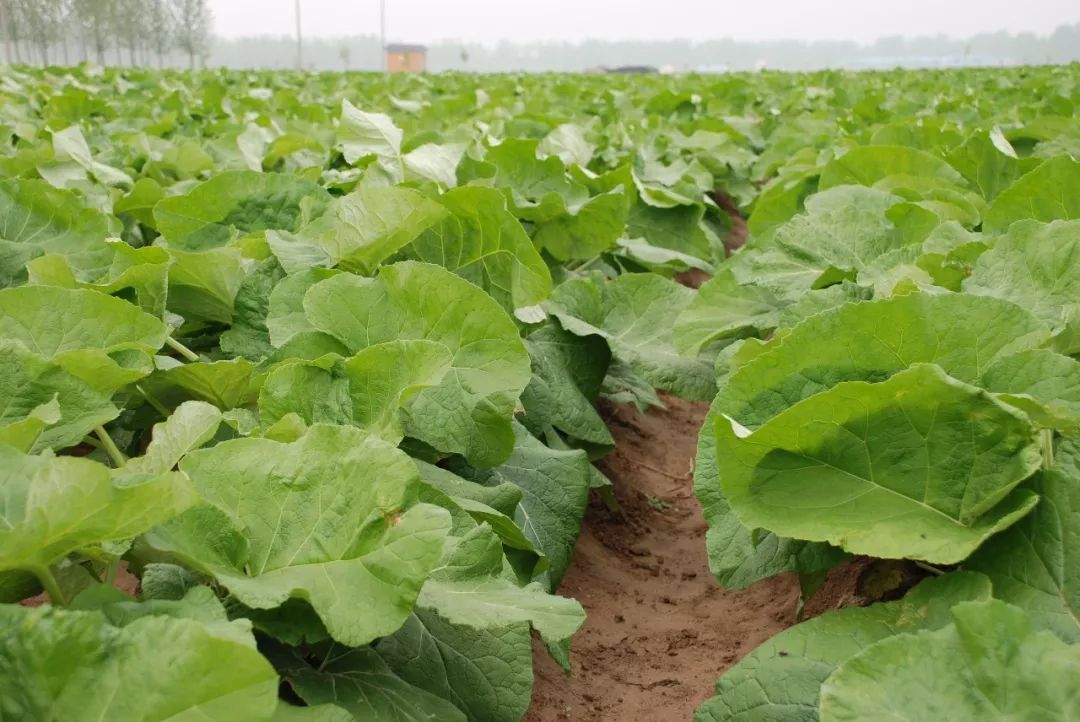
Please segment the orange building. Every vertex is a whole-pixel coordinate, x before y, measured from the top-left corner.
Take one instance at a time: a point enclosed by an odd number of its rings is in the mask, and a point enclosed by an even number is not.
[[[417,73],[426,71],[427,48],[421,45],[407,44],[390,44],[385,47],[387,72],[396,73]]]

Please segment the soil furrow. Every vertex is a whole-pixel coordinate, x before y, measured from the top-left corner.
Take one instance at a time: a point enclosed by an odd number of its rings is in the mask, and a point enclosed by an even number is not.
[[[708,571],[705,543],[706,524],[693,492],[692,470],[697,434],[709,405],[664,396],[668,408],[639,415],[632,406],[602,406],[618,448],[599,465],[614,483],[621,511],[611,513],[600,500],[591,500],[570,568],[559,591],[581,601],[589,618],[573,643],[572,676],[567,678],[539,643],[536,647],[536,683],[527,722],[674,721],[690,720],[696,707],[711,694],[716,677],[764,640],[794,623],[799,584],[791,575],[770,579],[740,592],[722,590]]]

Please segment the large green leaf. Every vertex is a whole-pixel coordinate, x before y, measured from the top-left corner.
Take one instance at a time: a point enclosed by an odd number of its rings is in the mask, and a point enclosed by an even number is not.
[[[753,210],[747,221],[748,231],[757,239],[766,240],[772,237],[776,230],[790,220],[801,210],[807,197],[817,190],[818,170],[816,165],[804,173],[797,173],[790,177],[780,176],[765,186],[755,203]]]
[[[316,330],[305,314],[304,297],[309,289],[319,282],[333,277],[341,272],[336,270],[315,267],[286,276],[275,285],[268,299],[266,324],[270,341],[274,347],[281,348],[295,335]]]
[[[122,469],[124,474],[163,474],[173,469],[185,455],[211,441],[218,429],[222,419],[221,411],[216,407],[200,401],[189,401],[182,404],[164,421],[155,425],[152,430],[152,437],[143,455],[129,461]]]
[[[523,427],[515,422],[514,431],[516,439],[513,452],[503,464],[487,470],[461,469],[463,475],[487,485],[513,484],[524,494],[513,516],[525,534],[550,560],[550,570],[542,579],[551,590],[555,590],[569,566],[585,509],[590,484],[591,466],[584,451],[567,451],[550,448],[535,438]]]
[[[643,239],[620,238],[616,241],[618,247],[613,253],[630,261],[635,269],[639,265],[653,272],[666,277],[695,269],[711,274],[716,273],[716,267],[711,261],[699,258],[677,251],[652,245]]]
[[[187,400],[207,401],[222,409],[231,409],[252,401],[256,395],[252,389],[254,365],[244,358],[217,361],[181,363],[170,359],[166,361],[158,360],[159,368],[139,385],[158,401],[169,406],[175,406]]]
[[[571,206],[566,213],[550,219],[538,226],[534,235],[535,242],[557,259],[564,261],[575,259],[589,259],[612,247],[622,235],[627,224],[627,200],[622,188],[592,197],[577,207]]]
[[[220,336],[220,346],[225,353],[254,360],[261,359],[273,352],[267,325],[271,294],[286,274],[274,257],[263,262],[244,278],[235,296],[232,327]]]
[[[102,613],[73,611],[42,607],[1,606],[0,613],[4,630],[0,635],[0,715],[13,720],[107,720],[118,722],[160,722],[197,719],[218,722],[269,722],[277,705],[278,674],[257,650],[247,621],[205,622],[169,616],[142,616],[121,627],[110,625]]]
[[[718,409],[751,430],[801,400],[844,381],[879,381],[915,363],[935,363],[958,380],[978,385],[984,372],[995,362],[1011,354],[1039,346],[1048,339],[1048,329],[1021,307],[1004,301],[961,294],[935,294],[918,293],[867,303],[848,303],[813,316],[770,344],[759,354],[730,375],[718,392]]]
[[[449,623],[430,610],[418,610],[396,634],[379,641],[377,652],[404,681],[451,702],[475,722],[520,722],[528,709],[532,687],[532,647],[528,623],[516,623],[485,630]]]
[[[717,399],[712,405],[704,421],[699,437],[694,468],[695,492],[707,521],[706,545],[710,569],[722,586],[728,589],[742,589],[768,577],[787,572],[808,574],[826,571],[840,563],[847,555],[829,544],[781,537],[769,531],[749,528],[740,521],[721,489],[715,426],[720,415]]]
[[[185,195],[166,197],[154,207],[154,216],[158,230],[173,248],[195,251],[218,247],[238,236],[265,230],[297,231],[304,221],[320,216],[332,200],[328,193],[319,185],[296,176],[248,171],[230,171],[221,173],[198,185]]]
[[[695,297],[695,291],[653,274],[625,274],[611,281],[596,276],[568,281],[555,288],[550,303],[550,310],[567,330],[581,336],[600,335],[607,340],[615,357],[627,363],[651,384],[681,397],[702,400],[711,398],[715,390],[712,363],[706,359],[682,356],[675,350],[673,328],[677,318]]]
[[[351,713],[344,708],[332,703],[320,704],[305,706],[298,706],[279,700],[278,706],[274,713],[273,722],[353,722],[355,718]]]
[[[26,279],[26,266],[30,260],[45,253],[63,254],[80,266],[101,269],[107,266],[111,254],[101,243],[108,233],[108,225],[105,217],[98,211],[85,207],[74,193],[58,189],[40,180],[20,179],[7,179],[0,182],[0,289]]]
[[[955,169],[942,159],[928,152],[904,146],[870,145],[855,148],[828,163],[822,171],[818,188],[823,191],[836,186],[857,184],[871,187],[894,183],[897,178],[906,179],[915,178],[941,180],[960,187],[967,186],[966,180]]]
[[[994,233],[1004,232],[1014,222],[1028,219],[1045,222],[1080,219],[1080,161],[1076,161],[1067,156],[1060,156],[1049,160],[1026,174],[999,194],[984,215],[983,231]]]
[[[76,445],[91,431],[116,417],[120,411],[111,403],[110,395],[99,391],[53,362],[47,361],[17,342],[0,340],[0,425],[25,424],[44,406],[55,402],[60,419],[49,421],[32,440],[30,448],[25,450],[61,449]]]
[[[633,159],[633,180],[641,200],[649,205],[662,208],[670,208],[682,205],[694,205],[701,202],[705,195],[715,187],[715,180],[700,160],[696,159],[688,161],[678,158],[669,161],[658,157],[648,157],[653,155],[651,149],[636,152]]]
[[[520,218],[535,224],[534,240],[556,258],[562,260],[590,258],[611,247],[623,233],[627,220],[628,199],[624,187],[614,187],[593,196],[586,185],[568,176],[564,164],[557,155],[539,157],[537,140],[510,138],[489,150],[481,167],[491,170],[490,184],[504,191],[510,201],[510,209]]]
[[[184,474],[147,468],[146,473],[113,475],[107,467],[90,460],[76,457],[26,456],[7,446],[0,446],[0,485],[4,490],[0,510],[3,528],[0,532],[0,570],[22,569],[40,574],[50,565],[72,552],[89,549],[104,542],[130,539],[179,514],[196,502],[197,498]]]
[[[45,359],[51,360],[95,388],[109,392],[149,374],[152,369],[151,355],[163,346],[168,332],[163,322],[125,301],[93,291],[37,286],[27,286],[0,290],[0,336],[23,345]]]
[[[474,464],[491,466],[504,460],[514,446],[510,421],[520,395],[531,377],[528,355],[509,316],[480,289],[440,267],[414,262],[404,262],[382,268],[376,278],[362,278],[345,273],[315,284],[303,298],[306,317],[315,328],[340,341],[354,353],[373,345],[395,340],[422,340],[442,345],[453,358],[451,368],[440,383],[417,393],[406,407],[405,433],[442,451],[462,453]]]
[[[612,447],[614,443],[606,424],[593,406],[598,395],[610,362],[611,353],[605,341],[599,336],[576,336],[552,323],[526,337],[525,343],[532,359],[533,379],[522,395],[522,405],[526,412],[520,421],[534,433],[541,437],[550,426],[573,438],[602,447]]]
[[[1005,357],[992,364],[984,372],[978,385],[998,394],[1002,399],[1026,411],[1037,425],[1071,432],[1080,428],[1080,363],[1073,358],[1044,349],[1034,349]]]
[[[288,229],[267,232],[267,241],[281,265],[289,274],[312,267],[336,267],[362,274],[372,273],[380,263],[414,240],[446,214],[441,206],[415,191],[404,188],[365,185],[346,196],[333,200],[325,213],[293,234]]]
[[[342,153],[347,163],[355,165],[363,159],[370,157],[387,178],[394,183],[401,182],[404,176],[404,169],[401,148],[404,133],[393,122],[389,116],[379,113],[371,113],[360,110],[346,99],[342,101],[341,115],[337,129],[337,147]]]
[[[596,149],[587,139],[585,129],[578,125],[566,123],[558,126],[545,136],[538,146],[537,151],[539,156],[556,155],[568,166],[575,165],[587,167]]]
[[[791,329],[812,316],[837,308],[845,304],[873,300],[874,290],[846,280],[838,284],[807,292],[789,305],[784,306],[779,316],[778,325],[780,329]]]
[[[260,419],[264,427],[269,427],[290,413],[296,413],[307,423],[354,424],[396,444],[404,437],[399,411],[418,393],[440,383],[452,367],[453,358],[445,345],[427,340],[398,340],[368,346],[352,357],[344,360],[328,359],[307,363],[285,363],[270,373],[260,392],[259,403]]]
[[[764,287],[738,283],[730,270],[724,270],[702,285],[691,302],[676,320],[674,331],[675,345],[680,352],[687,354],[696,354],[711,343],[728,338],[752,334],[763,334],[777,325],[783,304],[771,291]]]
[[[152,246],[133,248],[123,241],[112,239],[100,243],[101,255],[89,262],[83,257],[50,253],[34,258],[27,266],[30,282],[36,284],[95,290],[110,295],[134,295],[138,306],[150,315],[160,318],[164,314],[168,290],[168,276],[171,257],[166,250]],[[103,258],[107,264],[103,269],[100,264]]]
[[[433,610],[450,623],[483,630],[503,630],[509,625],[529,623],[550,645],[563,646],[585,621],[585,614],[578,601],[549,594],[542,585],[535,582],[522,587],[505,573],[502,542],[487,525],[481,525],[449,547],[441,563],[424,586],[417,603],[419,607]]]
[[[940,630],[898,635],[876,643],[840,665],[821,687],[821,722],[853,722],[871,719],[921,720],[947,717],[968,720],[1068,720],[1080,716],[1080,691],[1074,683],[1080,674],[1080,645],[1067,645],[1048,631],[1033,632],[1030,622],[1021,610],[997,600],[961,603],[952,609],[953,624]]]
[[[451,143],[445,144],[425,143],[405,154],[402,159],[407,180],[424,180],[436,182],[445,188],[452,188],[457,185],[456,170],[466,150],[466,145],[461,143]]]
[[[602,385],[601,396],[607,400],[616,403],[633,404],[642,415],[652,408],[666,408],[653,386],[629,365],[618,358],[613,357],[610,363]]]
[[[480,503],[507,515],[512,515],[523,497],[522,489],[512,483],[506,482],[492,486],[472,481],[441,467],[414,459],[424,483],[455,499],[464,499]]]
[[[993,583],[996,596],[1025,610],[1036,628],[1050,630],[1071,643],[1080,643],[1080,538],[1080,441],[1071,437],[1056,450],[1053,469],[1042,472],[1030,486],[1041,498],[1034,512],[1004,533],[990,540],[964,565],[987,574]]]
[[[520,218],[536,223],[542,223],[556,219],[566,214],[570,208],[578,208],[588,200],[590,194],[584,185],[571,181],[561,160],[556,156],[539,157],[537,151],[538,141],[524,138],[509,138],[488,150],[481,166],[482,172],[491,172],[490,182],[494,187],[504,189],[514,212]]]
[[[722,250],[720,241],[711,237],[705,226],[705,208],[704,204],[682,205],[671,208],[660,208],[639,201],[632,203],[627,217],[625,234],[629,238],[642,238],[650,245],[680,253],[704,263],[710,263],[715,257],[722,258]]]
[[[549,270],[520,223],[507,209],[505,196],[497,190],[479,187],[466,187],[450,191],[439,198],[439,202],[448,212],[444,219],[419,237],[410,247],[410,254],[423,261],[443,266],[487,291],[508,311],[537,305],[549,295],[552,284]]]
[[[750,434],[722,417],[716,423],[720,488],[742,522],[752,528],[763,527],[784,536],[835,544],[850,552],[890,558],[916,558],[938,563],[957,563],[965,558],[990,536],[1008,527],[1030,512],[1038,498],[1025,491],[1009,494],[1019,483],[1033,474],[1041,462],[1037,432],[1025,418],[983,391],[947,376],[937,366],[919,364],[881,383],[845,382],[797,403]]]
[[[196,620],[208,624],[226,622],[230,619],[227,611],[212,589],[197,583],[168,597],[156,597],[143,590],[144,600],[137,601],[112,585],[97,582],[82,591],[70,602],[69,609],[86,612],[101,612],[109,623],[115,626],[125,626],[138,619],[150,616],[157,616]]]
[[[164,197],[164,191],[161,185],[151,178],[144,177],[137,180],[128,194],[116,200],[113,205],[113,213],[119,217],[127,216],[150,228],[154,228],[155,224],[153,217],[153,206]]]
[[[352,420],[352,405],[349,397],[350,383],[338,358],[331,356],[313,362],[291,361],[284,362],[269,373],[259,395],[259,422],[267,430],[290,414],[306,424],[318,423],[348,425]]]
[[[842,185],[814,195],[807,199],[805,211],[775,229],[769,243],[760,249],[751,247],[732,260],[732,271],[740,283],[757,283],[784,297],[795,297],[811,289],[829,285],[870,267],[878,259],[907,245],[910,241],[886,213],[903,199],[888,192],[871,188]]]
[[[534,579],[549,568],[549,561],[546,557],[525,534],[512,517],[467,495],[455,496],[443,490],[447,476],[454,477],[455,481],[451,486],[468,485],[485,489],[478,484],[474,484],[440,468],[439,479],[434,483],[427,480],[434,476],[420,465],[424,462],[417,462],[423,477],[419,495],[422,502],[439,506],[451,512],[452,524],[451,533],[460,536],[486,523],[499,538],[519,579]]]
[[[214,322],[228,325],[233,322],[234,301],[245,278],[247,262],[239,248],[227,246],[197,251],[189,251],[169,247],[168,252],[171,262],[168,274],[168,310],[191,322]]]
[[[254,438],[233,440],[189,454],[181,464],[208,505],[196,508],[148,536],[149,545],[213,576],[243,604],[256,609],[273,609],[296,597],[309,603],[335,639],[356,647],[393,632],[405,621],[422,584],[440,557],[449,522],[445,511],[424,504],[405,510],[416,497],[418,474],[409,458],[384,441],[353,428],[316,425],[292,444]],[[366,611],[356,615],[357,604]]]
[[[325,651],[325,658],[315,668],[295,654],[282,671],[284,677],[299,696],[310,705],[334,705],[347,711],[352,720],[368,722],[467,722],[467,716],[447,700],[406,682],[393,671],[374,649],[368,648],[351,649],[332,646]]]
[[[0,443],[9,446],[25,453],[29,453],[35,446],[47,427],[57,424],[62,418],[59,404],[55,396],[48,401],[35,406],[25,413],[17,413],[18,419],[7,421],[0,421]]]
[[[955,168],[978,190],[987,201],[991,201],[1040,161],[1033,159],[1019,159],[1015,150],[1003,136],[998,128],[991,131],[980,130],[974,133],[960,146],[948,154],[948,162]]]
[[[1080,220],[1045,223],[1026,221],[1016,223],[987,251],[980,256],[971,275],[963,284],[964,292],[1006,299],[1026,309],[1047,324],[1055,334],[1062,333],[1069,324],[1080,324]]]
[[[775,719],[790,722],[817,722],[820,686],[837,666],[875,642],[900,634],[926,629],[939,629],[951,623],[950,608],[959,602],[988,600],[991,595],[991,585],[982,575],[958,573],[925,581],[898,601],[875,604],[867,608],[849,608],[828,613],[782,632],[759,646],[717,680],[716,696],[702,705],[695,714],[695,722],[752,722]]]
[[[810,263],[821,269],[836,268],[842,270],[859,269],[867,266],[877,257],[902,246],[906,240],[887,216],[888,210],[902,199],[887,192],[858,186],[840,186],[819,192],[806,201],[805,211],[780,228],[773,237],[775,243],[794,259]]]
[[[104,185],[124,187],[129,190],[133,183],[133,179],[121,170],[94,159],[88,143],[79,124],[75,124],[60,130],[53,130],[52,135],[52,143],[56,161],[48,167],[59,167],[61,176],[73,172],[77,168],[81,169],[85,175]],[[44,178],[49,179],[49,173],[43,166],[38,169]]]

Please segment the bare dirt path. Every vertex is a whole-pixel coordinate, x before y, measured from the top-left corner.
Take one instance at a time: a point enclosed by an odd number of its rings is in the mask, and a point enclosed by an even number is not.
[[[640,415],[631,407],[608,405],[601,408],[616,440],[618,448],[599,466],[613,481],[622,512],[613,513],[595,499],[590,503],[572,564],[559,591],[581,601],[589,617],[573,644],[573,675],[568,679],[549,658],[541,645],[536,645],[536,683],[527,722],[679,722],[691,720],[695,708],[711,694],[716,677],[763,641],[794,623],[798,584],[792,576],[773,578],[741,592],[722,591],[708,571],[704,537],[706,526],[692,489],[692,465],[698,432],[708,406],[664,396],[668,409]]]

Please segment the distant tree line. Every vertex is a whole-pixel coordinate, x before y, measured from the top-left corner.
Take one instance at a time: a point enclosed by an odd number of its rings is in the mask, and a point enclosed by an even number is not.
[[[912,38],[886,37],[869,44],[832,41],[806,42],[791,40],[749,42],[722,38],[704,42],[681,40],[550,42],[481,44],[441,41],[429,47],[428,67],[433,71],[460,70],[483,72],[528,71],[579,71],[592,68],[641,65],[685,71],[751,70],[761,68],[792,70],[1066,63],[1080,61],[1080,24],[1065,25],[1048,35],[1000,32],[982,34],[964,39],[934,36]],[[0,0],[0,40],[6,61],[40,64],[72,64],[87,60],[105,65],[221,66],[235,68],[294,68],[297,61],[296,38],[290,35],[225,39],[211,35],[211,14],[208,0]],[[304,38],[303,67],[312,70],[379,70],[382,66],[382,52],[378,37],[372,34],[333,38]]]
[[[207,61],[212,47],[212,17],[207,0],[0,0],[0,40],[6,61],[47,65],[69,65],[90,60],[102,65],[171,65],[183,60],[192,68]]]
[[[508,43],[487,44],[444,41],[429,46],[428,66],[432,71],[469,70],[480,72],[524,71],[579,71],[591,68],[633,65],[670,66],[677,70],[752,70],[760,68],[799,70],[838,68],[942,67],[972,65],[1005,65],[1080,62],[1080,24],[1062,26],[1050,35],[991,33],[960,39],[938,36],[910,38],[886,37],[869,44],[830,41],[808,42],[789,40],[751,42],[722,39],[703,42],[680,40],[619,41],[593,40],[577,43]],[[295,38],[263,36],[214,40],[209,63],[234,68],[292,68],[295,63]],[[372,35],[304,40],[304,67],[314,70],[378,70],[382,63],[378,38]]]

